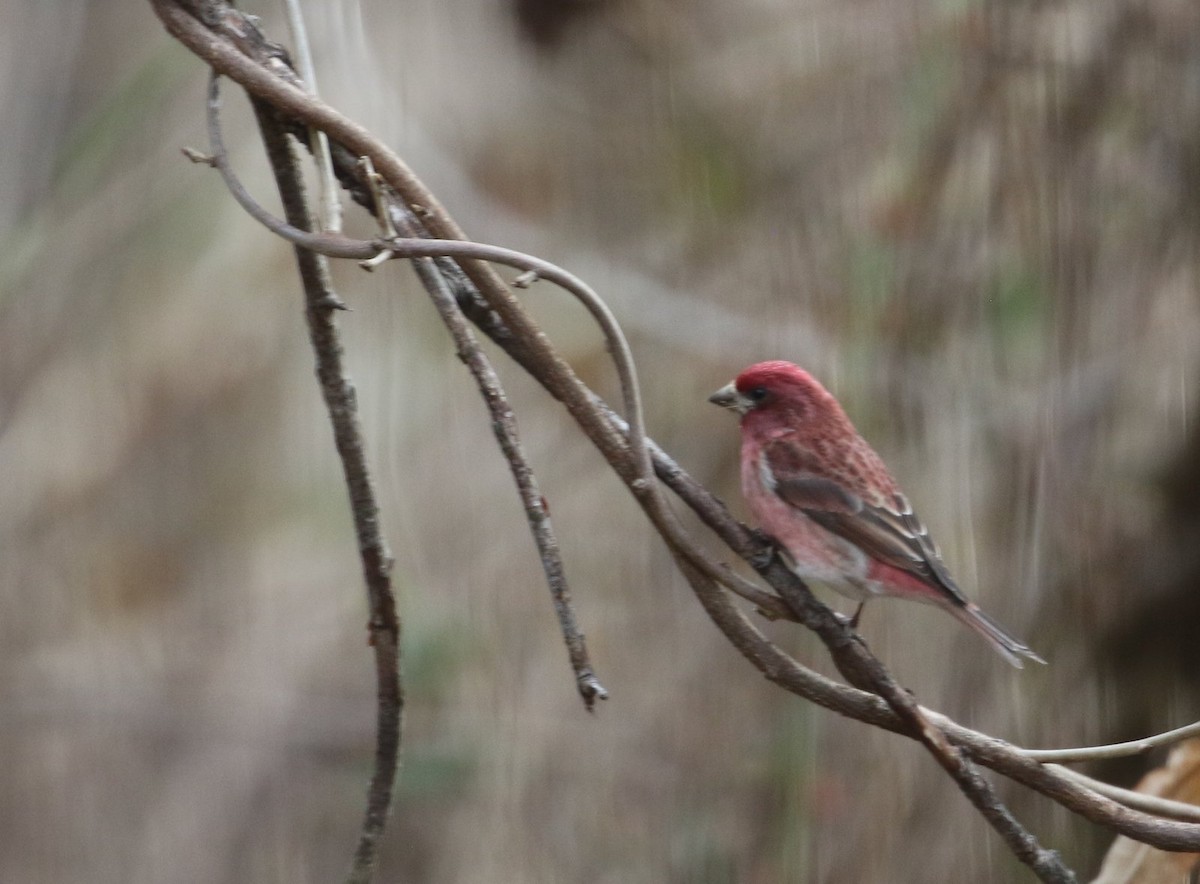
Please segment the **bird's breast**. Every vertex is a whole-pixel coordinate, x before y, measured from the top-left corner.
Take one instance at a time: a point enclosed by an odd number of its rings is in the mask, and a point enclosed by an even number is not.
[[[789,566],[802,578],[820,581],[832,585],[846,581],[866,585],[870,563],[865,553],[854,544],[824,529],[799,509],[788,503],[775,493],[776,481],[764,458],[754,456],[743,458],[742,469],[743,494],[752,515],[762,529],[773,538],[787,556]],[[864,588],[863,592],[870,596],[872,590]]]

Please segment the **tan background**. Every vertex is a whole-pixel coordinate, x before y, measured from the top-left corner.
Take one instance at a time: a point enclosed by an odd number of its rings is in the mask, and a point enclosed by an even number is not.
[[[1024,745],[1078,744],[1130,737],[1197,719],[1195,531],[1196,369],[1200,362],[1196,240],[1200,198],[1200,17],[1192,0],[977,3],[655,0],[597,3],[538,49],[505,3],[310,3],[309,24],[325,96],[395,145],[475,237],[541,254],[583,275],[608,298],[634,340],[653,436],[736,506],[736,427],[703,398],[749,361],[789,357],[828,382],[907,488],[966,588],[1052,664],[1017,674],[942,613],[885,602],[867,607],[861,632],[922,702]],[[334,881],[349,864],[373,748],[373,696],[364,607],[345,498],[313,379],[290,252],[237,211],[213,172],[184,162],[178,148],[203,145],[203,67],[163,33],[148,4],[50,0],[0,9],[4,146],[0,182],[0,880],[72,882]],[[405,267],[369,275],[340,268],[345,330],[397,566],[410,701],[399,802],[385,845],[381,880],[448,882],[1007,882],[1029,878],[919,748],[804,705],[767,684],[719,638],[622,490],[558,408],[501,358],[528,447],[551,505],[594,661],[613,698],[592,718],[579,705],[530,539],[479,399]],[[612,397],[612,371],[582,311],[546,287],[527,298],[583,376]],[[1109,837],[1005,786],[1021,818],[1086,877]],[[260,194],[269,194],[244,103],[229,91],[227,121],[239,168]],[[803,661],[828,668],[815,639],[787,625],[769,632]],[[275,7],[253,4],[273,35],[284,37]],[[1132,783],[1139,763],[1096,771]]]

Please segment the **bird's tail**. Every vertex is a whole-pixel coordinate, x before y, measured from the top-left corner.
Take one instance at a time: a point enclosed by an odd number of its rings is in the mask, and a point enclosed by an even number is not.
[[[955,606],[950,609],[955,616],[982,636],[1010,663],[1017,668],[1023,668],[1022,658],[1045,664],[1045,660],[1027,646],[1010,635],[995,621],[971,601],[962,606]]]

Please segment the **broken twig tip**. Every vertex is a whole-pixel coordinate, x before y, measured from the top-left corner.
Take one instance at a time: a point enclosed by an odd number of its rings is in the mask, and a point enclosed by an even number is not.
[[[217,163],[216,157],[213,154],[202,152],[190,147],[185,146],[180,150],[186,158],[193,163],[205,165],[216,168]]]
[[[326,310],[347,311],[348,313],[351,309],[347,304],[334,294],[330,294],[318,299],[315,303],[319,308]]]
[[[607,691],[592,672],[586,670],[578,677],[578,689],[588,711],[593,713],[596,700],[607,700],[609,696]]]
[[[395,254],[390,250],[384,249],[374,256],[370,258],[358,262],[360,267],[369,272],[373,272],[374,269],[392,258]]]

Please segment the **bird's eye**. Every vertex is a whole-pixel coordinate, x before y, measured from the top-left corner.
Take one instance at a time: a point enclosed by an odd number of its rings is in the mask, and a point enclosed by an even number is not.
[[[746,394],[748,398],[755,402],[761,402],[768,396],[768,390],[764,387],[759,386],[751,389]]]

